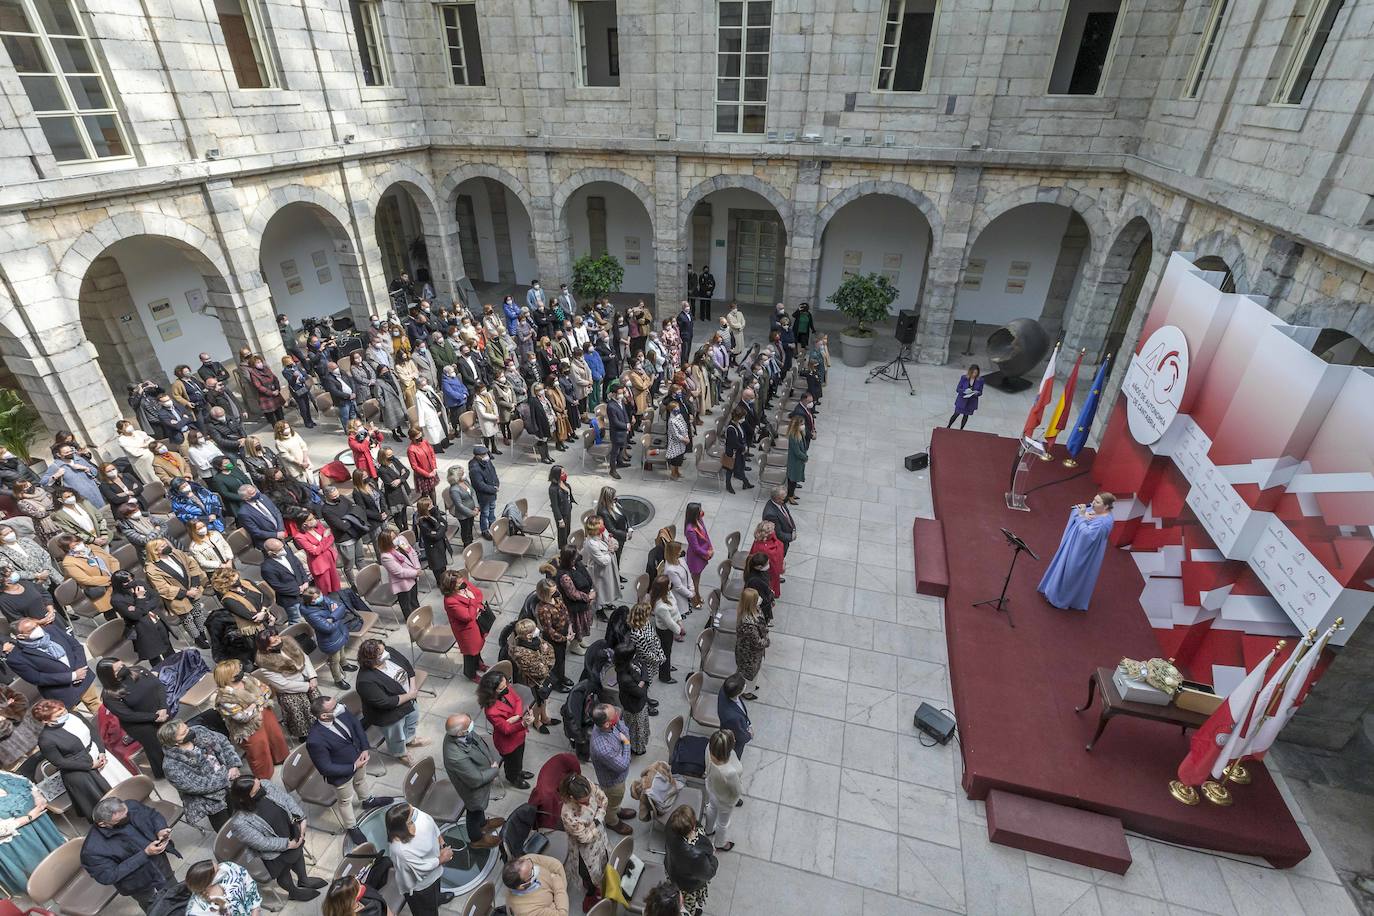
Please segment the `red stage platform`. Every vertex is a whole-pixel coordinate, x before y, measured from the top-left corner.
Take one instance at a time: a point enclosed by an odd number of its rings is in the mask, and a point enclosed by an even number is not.
[[[1079,715],[1093,668],[1113,665],[1123,656],[1145,660],[1163,651],[1137,601],[1143,583],[1128,553],[1109,547],[1089,612],[1063,611],[1051,606],[1034,590],[1059,542],[1070,505],[1090,500],[1096,489],[1088,473],[1095,453],[1083,451],[1078,469],[1065,469],[1059,461],[1038,463],[1030,474],[1030,513],[1007,510],[1004,500],[1016,454],[1016,440],[976,432],[935,429],[931,447],[934,510],[943,527],[949,576],[945,613],[950,673],[964,766],[963,785],[971,798],[983,799],[996,788],[1119,818],[1126,830],[1185,845],[1262,857],[1277,867],[1292,867],[1311,851],[1264,765],[1248,764],[1253,783],[1231,788],[1236,801],[1231,807],[1185,806],[1172,799],[1167,786],[1188,749],[1188,739],[1167,724],[1115,717],[1091,753],[1084,750],[1097,725],[1097,706]],[[1004,615],[973,603],[998,596],[1011,554],[999,530],[1003,526],[1020,535],[1042,559],[1038,563],[1022,556],[1008,592],[1014,629]]]

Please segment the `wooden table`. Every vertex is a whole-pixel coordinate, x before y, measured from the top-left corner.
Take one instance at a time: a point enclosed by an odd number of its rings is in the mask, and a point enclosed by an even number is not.
[[[1157,705],[1125,700],[1113,682],[1113,678],[1116,668],[1098,667],[1088,679],[1088,695],[1084,705],[1075,708],[1075,712],[1083,712],[1091,707],[1095,695],[1102,701],[1096,733],[1085,747],[1085,751],[1091,751],[1110,719],[1116,716],[1127,716],[1177,725],[1184,731],[1201,726],[1208,719],[1207,715],[1182,709],[1172,705]]]

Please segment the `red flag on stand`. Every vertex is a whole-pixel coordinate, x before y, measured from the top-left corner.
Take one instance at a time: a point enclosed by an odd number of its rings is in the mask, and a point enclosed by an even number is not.
[[[1063,389],[1061,395],[1047,425],[1044,442],[1047,447],[1053,443],[1055,439],[1063,430],[1069,421],[1068,414],[1070,412],[1079,371],[1085,351],[1081,349],[1079,354]]]
[[[1023,437],[1033,437],[1051,397],[1060,345],[1057,343],[1050,357],[1035,400],[1030,409],[1023,431]]]
[[[1238,754],[1257,697],[1264,685],[1266,676],[1277,650],[1272,650],[1242,681],[1191,738],[1189,753],[1179,765],[1177,773],[1179,781],[1190,786],[1197,786],[1209,779],[1219,778],[1223,770]]]

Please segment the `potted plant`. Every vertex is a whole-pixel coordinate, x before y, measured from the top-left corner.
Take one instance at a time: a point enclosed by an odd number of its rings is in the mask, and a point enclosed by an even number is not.
[[[876,272],[863,275],[857,274],[849,276],[827,300],[856,323],[843,329],[841,335],[843,360],[846,365],[858,368],[867,365],[876,334],[868,324],[885,320],[890,314],[890,305],[897,297],[898,291],[887,278]]]
[[[574,262],[571,289],[580,301],[596,301],[613,293],[619,292],[624,278],[624,268],[616,258],[608,253],[594,257],[589,255],[579,258]]]
[[[31,458],[31,445],[42,435],[43,427],[39,415],[20,398],[12,389],[0,389],[0,441],[10,451],[26,462]]]

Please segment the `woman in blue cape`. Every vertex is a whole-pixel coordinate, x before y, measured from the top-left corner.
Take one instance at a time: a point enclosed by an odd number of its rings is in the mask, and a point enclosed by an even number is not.
[[[1111,513],[1114,497],[1108,493],[1099,493],[1088,506],[1077,505],[1072,508],[1061,542],[1037,588],[1052,605],[1064,609],[1086,610],[1099,574],[1113,520]]]

